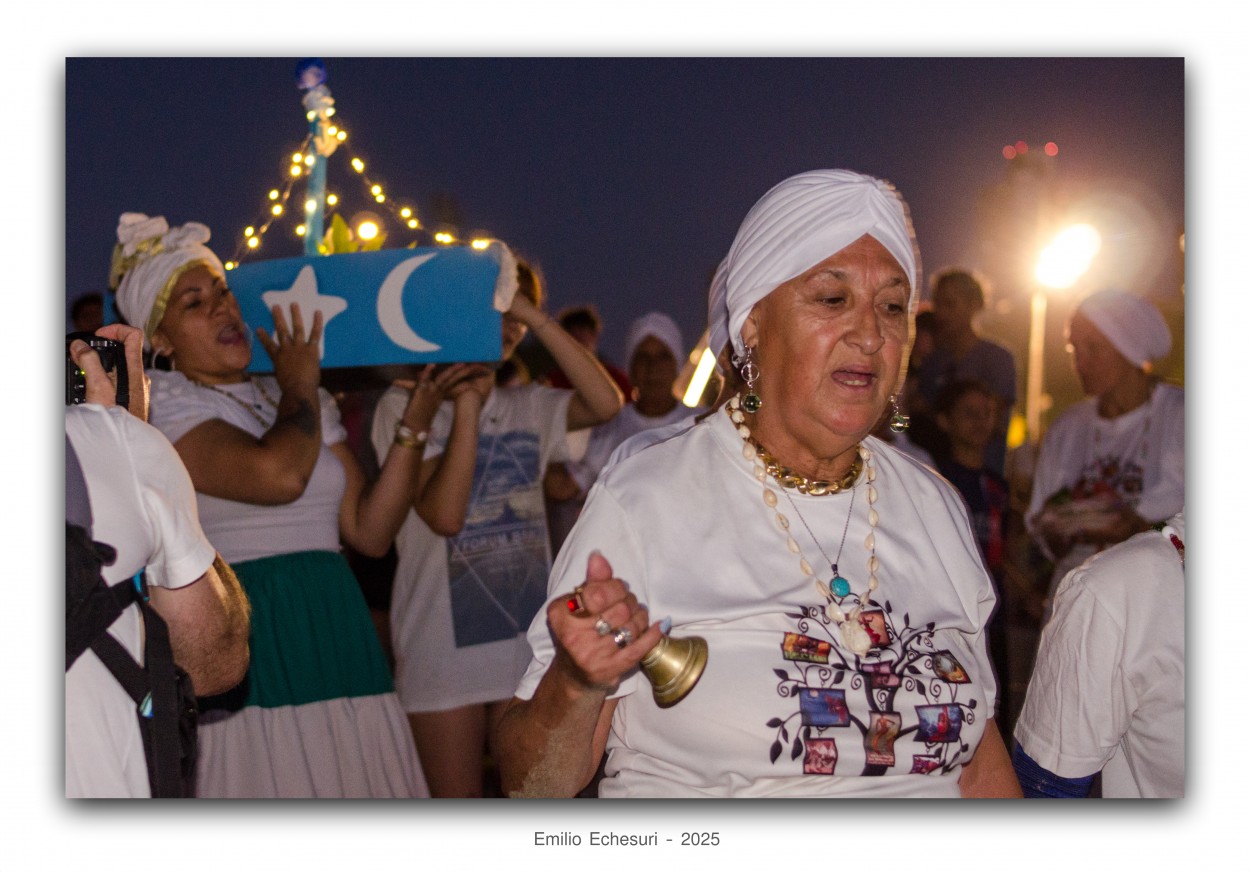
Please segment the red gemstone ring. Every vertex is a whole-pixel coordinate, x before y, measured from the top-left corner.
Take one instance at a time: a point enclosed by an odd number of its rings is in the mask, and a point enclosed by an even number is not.
[[[566,605],[570,613],[576,615],[583,614],[585,611],[582,601],[583,586],[579,586],[574,589],[572,594],[566,601]]]

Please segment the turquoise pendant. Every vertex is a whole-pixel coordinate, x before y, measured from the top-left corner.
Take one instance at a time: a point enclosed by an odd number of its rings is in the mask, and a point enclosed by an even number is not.
[[[835,575],[830,584],[830,588],[833,594],[840,598],[847,596],[850,592],[850,584],[848,580],[841,576],[836,574],[835,568]]]

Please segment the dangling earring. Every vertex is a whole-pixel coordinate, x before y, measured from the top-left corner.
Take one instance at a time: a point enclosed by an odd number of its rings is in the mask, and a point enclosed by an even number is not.
[[[747,386],[747,392],[741,401],[742,408],[749,413],[756,413],[762,406],[762,400],[755,391],[755,385],[760,375],[759,367],[754,360],[754,348],[747,346],[742,356],[736,359],[740,373]]]
[[[896,433],[900,433],[908,429],[910,424],[910,416],[901,413],[898,404],[896,395],[892,395],[888,398],[893,410],[888,426],[890,430]]]

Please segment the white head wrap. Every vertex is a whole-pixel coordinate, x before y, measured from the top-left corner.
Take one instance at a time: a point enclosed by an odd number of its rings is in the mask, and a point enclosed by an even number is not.
[[[626,337],[625,355],[626,366],[630,364],[638,345],[649,336],[659,340],[671,351],[680,369],[685,355],[679,327],[671,317],[659,312],[651,312],[638,318],[630,325]]]
[[[720,354],[729,339],[729,315],[726,298],[727,289],[726,278],[728,260],[724,259],[717,267],[709,288],[708,305],[708,350],[716,356],[718,372],[720,368]]]
[[[116,289],[117,308],[129,324],[144,329],[145,342],[161,322],[171,290],[184,269],[197,264],[206,264],[225,274],[220,260],[205,244],[210,238],[210,229],[203,224],[192,221],[171,230],[164,217],[152,217],[139,213],[125,213],[120,217],[117,231],[118,243],[114,251],[109,286]]]
[[[1118,352],[1137,367],[1143,368],[1151,361],[1165,356],[1171,348],[1171,335],[1166,323],[1156,307],[1138,295],[1118,290],[1103,290],[1090,295],[1079,304],[1076,311],[1090,321]]]
[[[736,353],[744,352],[740,331],[753,306],[781,284],[796,277],[866,234],[873,236],[893,255],[907,275],[910,286],[909,308],[913,310],[917,296],[917,255],[911,223],[902,196],[887,182],[849,170],[814,170],[795,175],[774,186],[753,206],[740,227],[727,257],[726,279],[729,333]]]

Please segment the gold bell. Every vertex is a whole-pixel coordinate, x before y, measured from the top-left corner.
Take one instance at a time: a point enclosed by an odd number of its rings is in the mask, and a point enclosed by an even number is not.
[[[706,640],[698,636],[675,638],[665,635],[647,654],[640,663],[642,671],[652,685],[654,699],[660,707],[665,708],[674,705],[686,696],[693,688],[701,676],[707,661],[708,651]]]

